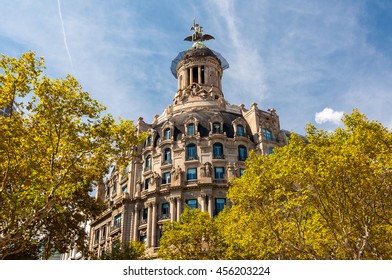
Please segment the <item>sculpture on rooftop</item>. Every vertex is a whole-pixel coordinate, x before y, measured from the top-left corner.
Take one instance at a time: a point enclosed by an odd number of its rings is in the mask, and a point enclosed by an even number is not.
[[[198,24],[194,21],[194,23],[192,27],[191,26],[191,30],[194,30],[194,34],[185,38],[184,40],[187,41],[200,42],[212,39],[216,39],[214,37],[208,34],[203,34],[202,31],[202,26]]]

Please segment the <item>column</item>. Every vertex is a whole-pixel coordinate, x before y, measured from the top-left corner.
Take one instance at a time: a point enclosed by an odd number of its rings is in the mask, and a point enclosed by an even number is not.
[[[194,83],[193,82],[193,67],[191,68],[189,68],[189,76],[190,84]]]
[[[201,194],[201,211],[203,212],[207,211],[206,195],[207,194]]]
[[[198,70],[198,82],[200,85],[202,81],[201,76],[201,68],[199,65]]]
[[[133,241],[138,241],[138,235],[139,219],[139,212],[140,208],[138,204],[136,204],[134,208],[134,220],[133,237]]]
[[[214,212],[213,214],[214,209],[213,208],[214,198],[211,194],[211,196],[209,196],[208,201],[208,210],[210,217],[213,217]]]
[[[151,247],[156,247],[157,235],[157,204],[158,203],[154,202],[152,204],[152,232]]]
[[[171,222],[174,222],[175,221],[176,213],[176,209],[175,205],[176,201],[174,197],[170,197],[169,199],[170,205],[170,216]]]
[[[177,209],[176,213],[177,212],[176,214],[177,218],[177,222],[181,221],[180,220],[181,210],[181,201],[182,203],[181,197],[177,197],[176,202],[177,200]]]
[[[146,205],[148,205],[148,210],[147,227],[147,242],[146,246],[149,247],[151,247],[152,227],[152,203],[150,202]]]
[[[184,88],[188,86],[189,84],[189,69],[185,69],[184,74]]]

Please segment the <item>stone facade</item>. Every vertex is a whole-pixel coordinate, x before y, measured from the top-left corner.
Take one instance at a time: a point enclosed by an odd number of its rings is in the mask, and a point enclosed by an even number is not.
[[[212,217],[220,212],[224,206],[230,206],[230,202],[225,198],[231,179],[241,176],[246,167],[244,163],[250,150],[266,155],[272,152],[273,147],[287,145],[287,132],[281,130],[279,118],[274,109],[263,111],[254,102],[248,110],[242,105],[231,105],[225,100],[221,84],[223,73],[222,58],[208,48],[201,42],[196,42],[192,48],[182,54],[175,64],[175,76],[178,80],[178,89],[171,104],[167,106],[163,114],[154,116],[153,123],[147,124],[140,117],[137,124],[138,132],[146,132],[150,135],[143,145],[135,149],[135,157],[125,170],[112,170],[105,184],[98,188],[96,196],[107,203],[107,210],[97,219],[91,223],[90,250],[100,256],[103,251],[108,251],[117,242],[141,241],[145,243],[150,253],[154,253],[159,244],[163,223],[167,221],[178,221],[186,205],[192,208],[196,207],[207,212]]]

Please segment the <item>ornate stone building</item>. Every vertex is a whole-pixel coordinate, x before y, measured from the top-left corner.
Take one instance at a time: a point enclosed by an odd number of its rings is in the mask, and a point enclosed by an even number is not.
[[[97,189],[97,197],[107,203],[108,208],[100,217],[91,223],[90,249],[99,256],[118,242],[128,242],[134,240],[145,242],[151,253],[158,247],[163,223],[167,221],[179,221],[180,216],[187,204],[191,208],[198,208],[209,213],[212,218],[231,202],[226,199],[226,193],[230,184],[230,179],[241,176],[246,167],[244,163],[251,149],[260,154],[270,154],[274,147],[285,145],[287,141],[286,132],[281,130],[279,118],[274,109],[260,110],[254,102],[247,110],[244,105],[231,105],[225,100],[221,83],[224,69],[228,68],[228,63],[221,55],[205,46],[204,41],[214,38],[208,34],[203,35],[201,26],[195,23],[192,29],[196,32],[185,39],[195,42],[190,49],[179,53],[172,63],[172,72],[178,81],[178,89],[172,102],[160,116],[156,116],[151,124],[145,123],[141,117],[136,124],[139,132],[148,132],[149,136],[143,145],[136,149],[136,156],[124,171],[113,169],[105,184]]]

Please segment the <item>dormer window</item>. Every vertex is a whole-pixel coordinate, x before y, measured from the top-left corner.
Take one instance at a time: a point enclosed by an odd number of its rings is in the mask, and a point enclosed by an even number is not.
[[[245,131],[244,126],[240,125],[237,125],[237,136],[245,136]]]
[[[187,126],[187,135],[195,135],[195,124],[193,123],[189,123]]]
[[[172,129],[168,128],[164,130],[163,135],[163,140],[169,140],[171,136],[171,130]]]
[[[221,134],[222,132],[221,123],[218,122],[214,122],[212,125],[212,133],[217,134]]]

